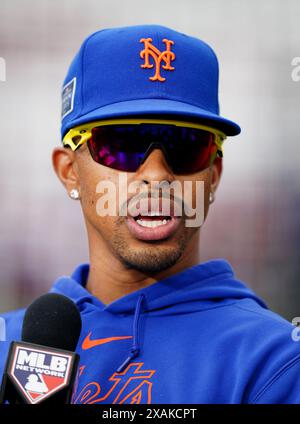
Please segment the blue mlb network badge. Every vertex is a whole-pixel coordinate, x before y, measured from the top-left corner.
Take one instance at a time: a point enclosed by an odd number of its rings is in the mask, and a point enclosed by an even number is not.
[[[14,357],[8,372],[21,392],[28,400],[30,404],[38,403],[64,387],[68,384],[72,355],[59,353],[40,347],[36,349],[32,347],[20,346],[16,346]]]
[[[76,79],[75,77],[65,85],[62,90],[62,115],[61,117],[62,119],[67,115],[73,111],[74,103],[74,99],[76,87]]]

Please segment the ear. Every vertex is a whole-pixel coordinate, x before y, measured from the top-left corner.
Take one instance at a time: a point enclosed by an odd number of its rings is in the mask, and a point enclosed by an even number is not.
[[[211,191],[214,192],[215,192],[217,188],[220,181],[221,176],[223,167],[222,160],[222,158],[218,157],[217,156],[212,165],[211,172]]]
[[[79,181],[76,163],[75,160],[75,155],[73,151],[69,148],[58,147],[53,150],[52,157],[52,161],[54,169],[58,177],[66,189],[69,194],[72,189],[76,188],[80,191]]]

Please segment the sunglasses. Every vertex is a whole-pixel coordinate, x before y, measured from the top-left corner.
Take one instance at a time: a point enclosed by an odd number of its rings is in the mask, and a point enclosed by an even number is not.
[[[207,126],[188,122],[169,120],[145,119],[126,119],[118,120],[112,119],[92,122],[78,126],[68,131],[63,140],[63,146],[72,148],[73,152],[86,142],[90,153],[94,161],[100,164],[120,171],[135,172],[146,159],[154,149],[158,148],[162,150],[168,163],[175,174],[189,174],[201,171],[209,167],[217,156],[223,157],[222,144],[226,137],[223,132]]]

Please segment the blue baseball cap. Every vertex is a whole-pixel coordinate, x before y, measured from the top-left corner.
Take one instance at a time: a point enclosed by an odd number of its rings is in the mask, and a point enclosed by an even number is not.
[[[175,116],[208,124],[230,136],[238,135],[241,130],[237,124],[219,115],[218,88],[218,60],[211,47],[201,40],[160,25],[141,25],[99,30],[86,38],[72,62],[62,87],[62,118],[61,133],[62,139],[69,129],[86,122],[104,119],[139,116],[162,115]]]

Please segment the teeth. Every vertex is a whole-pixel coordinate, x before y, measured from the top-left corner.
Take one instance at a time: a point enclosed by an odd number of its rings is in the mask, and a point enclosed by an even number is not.
[[[147,213],[148,214],[144,216],[159,216],[163,215],[159,212],[151,211]]]
[[[153,228],[163,225],[165,225],[167,222],[167,220],[165,219],[161,221],[147,221],[139,219],[136,222],[140,225],[144,227]]]

